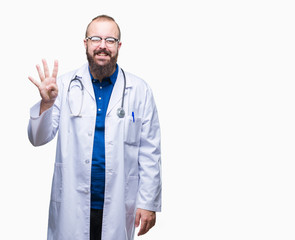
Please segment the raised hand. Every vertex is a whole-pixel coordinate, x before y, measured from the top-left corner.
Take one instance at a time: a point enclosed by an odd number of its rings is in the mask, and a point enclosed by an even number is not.
[[[52,107],[58,95],[58,87],[56,81],[58,70],[58,62],[56,59],[54,62],[54,66],[53,71],[51,77],[50,74],[49,69],[47,63],[45,59],[42,60],[43,65],[44,73],[42,71],[40,66],[38,64],[36,67],[39,75],[40,81],[40,82],[36,81],[33,77],[29,76],[29,80],[35,85],[36,85],[39,91],[40,95],[42,99],[41,102],[40,111],[40,115],[45,111],[51,107]]]

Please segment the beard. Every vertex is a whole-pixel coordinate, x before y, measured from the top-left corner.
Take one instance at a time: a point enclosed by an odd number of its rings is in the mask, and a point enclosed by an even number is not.
[[[112,75],[115,69],[117,61],[118,56],[118,52],[112,57],[110,52],[106,50],[99,50],[93,51],[93,56],[90,55],[87,47],[86,52],[87,58],[89,65],[90,70],[92,74],[95,78],[104,79],[102,78],[108,77]],[[107,56],[110,56],[110,61],[104,65],[102,66],[96,63],[94,59],[95,55],[102,53],[109,55]]]

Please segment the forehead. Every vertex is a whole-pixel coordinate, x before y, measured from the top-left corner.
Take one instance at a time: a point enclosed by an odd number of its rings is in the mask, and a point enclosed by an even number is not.
[[[94,21],[89,25],[88,30],[88,36],[93,36],[110,37],[118,37],[119,33],[116,23],[112,21],[105,20],[102,20],[98,21]]]

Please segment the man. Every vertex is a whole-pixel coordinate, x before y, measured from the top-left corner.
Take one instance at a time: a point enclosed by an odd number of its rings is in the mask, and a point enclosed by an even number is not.
[[[37,69],[41,82],[29,77],[30,81],[38,87],[41,97],[41,101],[31,108],[28,135],[31,142],[34,146],[40,146],[52,140],[59,131],[50,205],[48,231],[48,240],[95,240],[99,239],[108,240],[128,240],[134,238],[134,227],[140,226],[138,236],[146,233],[154,226],[156,219],[156,212],[161,210],[161,176],[160,131],[158,117],[152,93],[148,85],[141,79],[129,73],[123,71],[117,64],[118,53],[121,47],[119,27],[113,18],[105,15],[101,15],[93,19],[88,26],[86,32],[86,37],[84,41],[88,62],[81,68],[57,78],[59,62],[55,61],[51,76],[45,59],[43,62],[44,74],[37,64]]]

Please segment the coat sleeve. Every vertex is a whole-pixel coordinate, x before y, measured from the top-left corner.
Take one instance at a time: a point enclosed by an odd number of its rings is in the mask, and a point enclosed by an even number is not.
[[[59,121],[60,105],[61,97],[60,97],[62,90],[60,87],[60,84],[58,84],[59,90],[59,94],[53,106],[49,109],[44,112],[39,116],[40,108],[41,101],[40,101],[33,106],[30,110],[30,118],[28,126],[28,137],[30,141],[33,146],[40,146],[45,144],[52,140],[55,136],[58,130],[59,126]]]
[[[141,137],[140,141],[139,158],[139,186],[137,200],[137,208],[140,208],[152,211],[161,211],[162,180],[161,179],[161,143],[160,128],[157,110],[152,93],[152,91],[148,88],[146,96],[144,111],[142,122]]]

